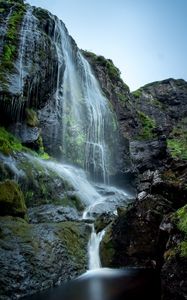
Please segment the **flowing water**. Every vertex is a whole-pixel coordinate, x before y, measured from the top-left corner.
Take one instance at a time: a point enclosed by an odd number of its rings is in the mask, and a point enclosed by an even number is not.
[[[62,22],[54,17],[55,27],[53,38],[58,59],[58,68],[57,85],[55,95],[55,105],[57,114],[59,118],[63,116],[59,125],[62,129],[62,153],[63,161],[79,165],[91,174],[93,179],[108,182],[110,174],[115,168],[115,157],[114,153],[117,145],[117,140],[116,123],[115,116],[110,109],[108,101],[104,96],[94,75],[89,64],[78,49],[72,39],[68,34],[67,30]]]
[[[27,154],[24,155],[34,164],[36,162],[46,169],[46,174],[49,169],[56,173],[70,184],[74,188],[76,196],[80,199],[85,206],[85,209],[80,219],[84,221],[91,220],[93,223],[95,214],[98,216],[103,213],[107,213],[111,215],[115,215],[117,207],[126,205],[130,201],[131,195],[122,190],[109,186],[103,184],[101,185],[96,185],[92,182],[89,181],[84,170],[74,167],[76,166],[66,165],[51,161],[45,161]],[[90,224],[91,228],[91,232],[90,239],[88,245],[88,255],[89,259],[88,264],[88,269],[90,270],[97,269],[101,268],[100,256],[99,253],[100,243],[105,233],[105,229],[97,233],[95,229],[94,223]]]
[[[102,232],[96,233],[95,229],[94,224],[91,225],[92,229],[91,235],[88,246],[89,262],[89,270],[92,270],[101,268],[101,263],[100,259],[99,250],[100,242],[101,242],[103,237],[105,233],[105,230],[100,231]]]
[[[125,205],[128,200],[129,195],[125,192],[116,188],[107,186],[109,183],[110,176],[115,174],[117,170],[118,144],[118,133],[116,119],[108,101],[101,90],[98,82],[87,60],[85,59],[73,40],[69,35],[65,26],[62,22],[55,17],[52,17],[54,22],[54,33],[51,39],[55,47],[57,59],[57,76],[56,89],[53,96],[53,101],[49,102],[47,109],[51,106],[53,113],[53,117],[56,121],[55,125],[51,133],[51,142],[55,148],[58,138],[61,142],[60,148],[62,164],[51,161],[43,161],[28,155],[24,155],[30,160],[36,160],[40,163],[47,169],[53,170],[66,180],[74,187],[76,194],[81,200],[85,207],[86,207],[81,219],[91,219],[93,223],[91,225],[91,236],[88,244],[89,266],[89,270],[99,269],[101,265],[99,254],[100,243],[105,233],[105,229],[97,234],[94,225],[94,217],[106,212],[112,214],[116,214],[117,207],[121,205]],[[27,55],[26,56],[28,44],[32,48],[37,41],[37,21],[32,12],[32,8],[28,8],[23,21],[20,34],[21,38],[18,62],[19,77],[17,79],[17,88],[23,97],[24,91],[24,86],[28,68]],[[91,299],[104,300],[103,290],[100,285],[100,281],[95,282],[90,287]],[[45,113],[45,109],[40,111],[40,118]],[[99,292],[95,295],[96,285]]]

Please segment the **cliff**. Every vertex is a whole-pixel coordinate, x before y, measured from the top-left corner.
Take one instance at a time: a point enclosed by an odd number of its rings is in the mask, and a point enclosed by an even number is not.
[[[97,218],[95,224],[98,231],[107,226],[106,234],[101,245],[101,255],[103,266],[110,267],[143,267],[156,269],[159,273],[162,283],[162,300],[186,299],[186,226],[187,128],[187,81],[170,79],[148,84],[132,93],[120,77],[120,73],[111,60],[87,51],[79,50],[62,21],[45,10],[29,6],[22,1],[0,1],[0,33],[2,42],[0,48],[0,225],[0,262],[2,271],[0,277],[0,298],[5,299],[13,299],[51,287],[76,277],[87,269],[87,246],[90,234],[90,226],[81,219],[84,211],[92,197],[98,196],[86,180],[86,174],[90,174],[91,180],[109,181],[121,188],[136,192],[135,201],[126,207],[126,199],[123,193],[116,198],[115,191],[102,186],[96,185],[97,192],[108,197],[107,212],[93,211]],[[81,184],[87,187],[81,193],[79,189]],[[65,161],[65,166],[57,162]]]

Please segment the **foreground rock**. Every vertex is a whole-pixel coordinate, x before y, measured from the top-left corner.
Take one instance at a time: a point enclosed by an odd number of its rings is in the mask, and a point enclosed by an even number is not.
[[[87,245],[90,232],[89,226],[81,223],[67,222],[31,225],[22,219],[14,217],[0,217],[0,264],[1,268],[0,277],[0,299],[16,299],[22,296],[36,292],[53,286],[76,277],[82,273],[87,269]]]
[[[138,187],[138,196],[135,202],[128,206],[126,210],[120,211],[119,216],[108,228],[101,244],[101,257],[103,266],[110,267],[125,267],[129,266],[146,267],[157,269],[160,273],[162,284],[162,300],[185,300],[187,295],[186,269],[187,263],[187,213],[186,206],[182,207],[186,202],[187,193],[186,190],[186,163],[181,161],[172,161],[172,163],[164,168],[164,172],[148,170],[141,175]]]
[[[187,205],[180,209],[175,213],[171,214],[167,217],[165,217],[160,227],[161,231],[169,236],[168,240],[164,254],[164,263],[161,270],[161,275],[163,290],[163,298],[167,300],[171,299],[176,300],[182,299],[186,299],[187,293],[187,240]]]
[[[155,267],[159,263],[158,258],[160,257],[159,252],[159,226],[162,220],[163,214],[169,212],[171,209],[171,203],[161,196],[158,195],[154,196],[149,194],[141,200],[137,201],[129,207],[126,211],[121,214],[116,222],[111,226],[109,228],[102,242],[101,249],[101,257],[103,266],[116,267],[128,266],[147,267]]]

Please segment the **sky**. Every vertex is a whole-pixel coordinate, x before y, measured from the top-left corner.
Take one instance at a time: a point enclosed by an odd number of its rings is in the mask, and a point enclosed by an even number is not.
[[[114,64],[120,69],[122,78],[132,91],[150,82],[161,80],[172,77],[177,79],[182,78],[187,80],[187,0],[26,0],[32,5],[42,7],[48,10],[59,17],[65,24],[70,34],[75,40],[79,48],[93,52],[99,55],[102,55],[113,60]]]

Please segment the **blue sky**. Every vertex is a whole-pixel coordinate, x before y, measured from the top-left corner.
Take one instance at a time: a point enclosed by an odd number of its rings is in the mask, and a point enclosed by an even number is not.
[[[135,90],[141,86],[150,82],[167,78],[172,77],[177,79],[180,78],[187,80],[187,0],[26,0],[32,5],[43,7],[49,10],[63,20],[70,34],[75,40],[80,48],[88,50],[104,56],[113,60],[114,64],[120,69],[122,78],[129,86],[131,90]]]

